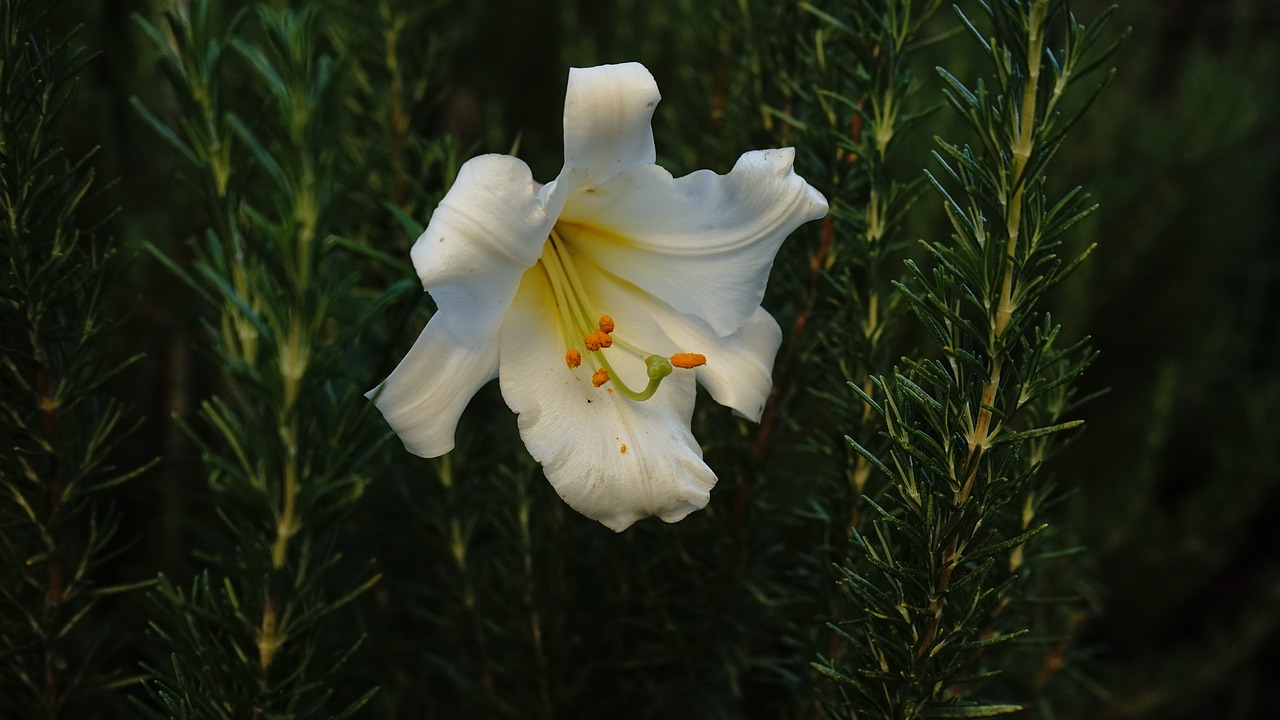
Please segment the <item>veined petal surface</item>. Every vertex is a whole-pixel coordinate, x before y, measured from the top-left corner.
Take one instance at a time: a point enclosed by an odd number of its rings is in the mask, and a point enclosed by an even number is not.
[[[435,321],[448,327],[452,337],[495,337],[523,273],[537,261],[555,218],[547,213],[547,204],[562,205],[565,189],[558,182],[539,189],[525,163],[508,155],[482,155],[463,163],[456,180],[433,214],[430,222],[411,250],[413,264],[423,285],[438,305]]]
[[[593,387],[587,361],[573,371],[564,364],[565,342],[557,317],[554,296],[545,274],[536,267],[525,276],[502,330],[499,377],[504,400],[518,414],[519,434],[557,492],[572,508],[618,532],[650,514],[672,523],[705,506],[716,477],[702,460],[701,450],[689,429],[695,397],[693,374],[678,372],[665,379],[655,395],[642,403],[629,400],[608,385]],[[642,357],[616,345],[604,352],[630,385],[644,376]]]
[[[553,203],[557,213],[565,198],[565,188],[549,185],[540,194],[525,163],[513,157],[486,154],[467,161],[411,251],[415,270],[439,307],[405,358],[381,385],[368,393],[410,452],[427,458],[441,455],[454,448],[454,431],[465,406],[483,384],[496,377],[498,366],[498,332],[524,271],[536,262],[554,219],[544,207]]]
[[[657,165],[642,165],[620,174],[597,187],[572,194],[555,227],[572,248],[595,263],[671,305],[677,311],[704,319],[721,337],[735,333],[752,317],[764,294],[769,272],[781,242],[802,223],[824,216],[828,210],[826,199],[793,171],[794,150],[787,148],[745,153],[726,176],[704,170],[676,179]]]
[[[457,424],[464,409],[479,388],[497,376],[499,343],[496,336],[457,336],[438,312],[428,323],[408,353],[385,381],[367,394],[411,453],[424,457],[437,457],[453,449]]]
[[[661,97],[655,79],[643,65],[632,62],[622,64],[570,69],[564,111],[565,167],[586,169],[583,187],[591,187],[635,166],[655,163],[656,155],[651,120],[655,108]]]

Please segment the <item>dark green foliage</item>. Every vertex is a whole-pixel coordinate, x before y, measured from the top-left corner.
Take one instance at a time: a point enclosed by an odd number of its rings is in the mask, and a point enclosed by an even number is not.
[[[137,108],[185,161],[212,226],[194,246],[191,274],[160,255],[211,306],[206,328],[226,389],[201,404],[202,427],[188,430],[201,451],[222,522],[233,541],[226,550],[210,555],[218,580],[204,572],[186,593],[162,578],[155,599],[160,616],[153,624],[154,639],[173,654],[170,669],[150,690],[155,717],[243,717],[264,713],[274,717],[308,717],[342,708],[329,682],[360,642],[354,632],[335,639],[321,632],[332,615],[375,583],[376,573],[347,567],[337,543],[337,528],[365,489],[364,463],[385,439],[361,394],[368,374],[352,343],[382,299],[351,301],[357,287],[347,243],[335,237],[351,226],[343,222],[343,196],[363,168],[345,168],[341,139],[349,127],[340,111],[344,85],[342,64],[319,48],[318,12],[256,8],[237,13],[220,30],[207,2],[196,2],[189,17],[168,15],[172,41],[144,20],[139,23],[162,52],[162,66],[176,89],[184,114],[174,130],[139,104]],[[373,694],[369,688],[336,716],[349,716]]]
[[[0,499],[0,713],[6,717],[92,717],[111,704],[101,701],[105,692],[131,683],[126,674],[102,669],[113,640],[101,629],[103,597],[130,589],[104,581],[101,567],[124,548],[118,514],[105,496],[145,469],[120,465],[118,447],[138,426],[140,419],[105,386],[133,362],[113,357],[103,343],[117,327],[104,298],[120,271],[114,250],[96,234],[102,226],[86,219],[94,175],[87,156],[74,160],[65,155],[57,133],[88,57],[71,36],[51,36],[42,24],[52,4],[5,0],[0,5],[0,233]]]
[[[52,291],[74,319],[91,297],[98,354],[79,351],[79,331],[57,336],[80,377],[129,395],[154,420],[99,469],[164,454],[157,470],[92,497],[118,502],[133,549],[88,570],[84,590],[160,575],[152,592],[115,594],[75,623],[65,639],[66,675],[106,689],[68,707],[63,717],[696,718],[903,717],[909,699],[923,717],[982,717],[1024,706],[1021,717],[1267,717],[1276,665],[1264,658],[1280,627],[1269,519],[1276,513],[1275,231],[1277,24],[1268,0],[1127,0],[1095,43],[1056,2],[1045,57],[1015,253],[1004,252],[1025,48],[1024,1],[962,2],[964,18],[937,0],[584,2],[362,0],[197,2],[64,0],[5,46],[5,78],[27,52],[79,25],[81,86],[41,148],[94,155],[116,236],[144,257],[91,283],[94,204],[65,216],[86,255],[61,256]],[[454,452],[431,462],[408,455],[360,396],[393,368],[432,310],[408,263],[408,250],[464,159],[482,152],[515,152],[546,182],[560,166],[560,113],[567,67],[639,59],[655,73],[664,98],[654,117],[660,163],[678,175],[705,166],[724,173],[745,149],[794,145],[798,171],[832,201],[832,216],[804,226],[782,246],[764,303],[785,332],[766,421],[755,426],[700,398],[693,427],[719,480],[709,507],[672,526],[650,519],[617,536],[565,507],[522,447],[496,386],[483,389],[463,418]],[[0,612],[5,643],[31,643],[42,594],[5,576],[0,588],[23,587],[23,613]],[[43,539],[27,521],[0,527],[5,542],[38,562],[6,568],[44,582]],[[25,369],[27,305],[6,304],[4,361]],[[71,197],[82,188],[88,165],[56,161],[44,197]],[[1137,30],[1115,61],[1121,72],[1082,117],[1111,62],[1096,65],[1127,24]],[[991,431],[963,503],[972,427],[986,406]],[[64,503],[64,553],[79,547],[93,513],[71,522]],[[5,437],[0,474],[27,488],[9,454],[32,450]],[[8,702],[9,668],[44,655],[2,654],[0,702]],[[1055,75],[1070,65],[1072,81],[1049,113]],[[64,205],[42,199],[40,222],[53,228]],[[1102,1],[1075,0],[1078,18],[1102,17]],[[79,654],[79,643],[98,636],[113,653]],[[108,378],[105,371],[144,349],[149,356]],[[32,401],[0,374],[0,397]],[[155,675],[144,685],[123,686],[142,664]],[[994,394],[984,401],[994,358],[1003,358]],[[127,325],[105,323],[139,298]],[[1006,274],[1013,310],[998,316]],[[37,253],[12,266],[54,262]]]
[[[976,146],[938,139],[942,178],[929,177],[942,200],[953,232],[948,242],[924,242],[925,259],[907,262],[911,279],[896,285],[927,334],[925,352],[857,391],[874,415],[888,449],[872,452],[852,436],[848,442],[892,483],[870,506],[877,517],[854,538],[857,552],[842,579],[855,613],[840,633],[849,645],[843,656],[817,667],[846,688],[845,708],[851,717],[984,717],[1018,711],[1021,706],[991,698],[981,682],[1015,665],[1001,646],[1055,632],[1052,619],[1031,623],[1018,606],[1048,599],[1036,579],[1044,558],[1026,555],[1024,546],[1048,527],[1042,517],[1053,487],[1039,473],[1058,436],[1081,423],[1068,419],[1077,398],[1072,382],[1091,362],[1094,354],[1081,344],[1061,348],[1060,329],[1042,309],[1041,298],[1084,258],[1062,260],[1062,235],[1093,209],[1078,188],[1053,201],[1046,198],[1046,174],[1066,132],[1096,95],[1096,90],[1064,117],[1062,104],[1075,99],[1076,87],[1111,51],[1097,47],[1107,17],[1083,26],[1060,3],[1034,1],[981,5],[977,24],[958,6],[957,15],[990,60],[993,76],[969,86],[941,67],[948,104],[968,125]],[[1034,651],[1016,665],[1036,663]],[[1022,699],[1029,689],[1023,688],[1008,699]],[[1048,43],[1060,36],[1060,51]]]

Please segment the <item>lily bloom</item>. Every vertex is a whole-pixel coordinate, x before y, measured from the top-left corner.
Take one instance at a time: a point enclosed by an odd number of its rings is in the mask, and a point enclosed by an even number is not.
[[[776,321],[760,306],[771,265],[782,241],[801,223],[825,216],[829,208],[823,196],[794,173],[792,148],[747,152],[726,176],[705,169],[677,179],[657,165],[650,119],[661,96],[652,75],[639,63],[570,69],[564,113],[565,167],[551,183],[537,185],[526,163],[507,155],[482,155],[466,162],[411,251],[414,268],[439,308],[396,370],[369,395],[411,453],[432,458],[452,450],[458,418],[479,388],[497,376],[505,402],[517,414],[520,436],[560,496],[573,508],[618,532],[650,514],[672,523],[705,506],[716,479],[690,429],[697,381],[720,403],[758,422],[771,386],[771,370],[782,335]]]

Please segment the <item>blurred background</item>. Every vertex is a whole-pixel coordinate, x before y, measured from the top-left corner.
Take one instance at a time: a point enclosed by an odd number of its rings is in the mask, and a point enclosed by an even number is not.
[[[1280,513],[1280,326],[1280,5],[1273,0],[1123,0],[1114,22],[1134,32],[1113,60],[1119,75],[1067,142],[1052,180],[1062,188],[1084,184],[1101,208],[1072,233],[1100,247],[1051,303],[1055,318],[1075,336],[1089,335],[1102,356],[1083,377],[1083,391],[1103,393],[1079,410],[1088,427],[1053,460],[1051,470],[1064,496],[1054,520],[1090,551],[1069,681],[1052,710],[1058,718],[1280,718],[1280,546],[1276,520]],[[160,23],[160,0],[63,0],[48,21],[99,55],[83,70],[63,142],[73,158],[97,146],[93,163],[101,190],[88,211],[120,210],[107,227],[129,262],[113,295],[127,322],[112,343],[113,354],[146,354],[116,385],[147,419],[125,451],[138,462],[159,456],[161,465],[116,492],[125,538],[137,539],[106,568],[115,582],[145,581],[160,572],[183,583],[201,566],[192,555],[228,543],[213,513],[198,453],[171,417],[188,418],[217,384],[215,369],[200,350],[199,298],[141,248],[149,241],[181,262],[186,241],[207,226],[176,179],[180,163],[128,103],[134,96],[161,115],[174,101],[132,14]],[[405,56],[421,66],[412,131],[425,137],[452,137],[452,149],[407,170],[416,187],[383,189],[423,222],[458,162],[476,153],[516,151],[544,181],[560,168],[560,117],[567,67],[637,59],[651,68],[665,97],[654,121],[661,163],[678,175],[702,166],[725,172],[735,156],[722,147],[745,137],[770,142],[764,127],[735,128],[711,137],[716,100],[706,87],[734,30],[716,12],[690,0],[591,2],[584,0],[423,0],[416,32],[401,38]],[[429,538],[396,530],[416,523],[412,483],[374,481],[348,529],[346,555],[408,570],[404,578],[391,573],[363,600],[358,612],[369,638],[353,661],[356,672],[385,685],[371,717],[506,716],[457,690],[450,673],[465,674],[474,643],[437,634],[452,623],[433,602],[456,579],[412,571]],[[681,686],[644,664],[611,668],[624,697],[643,696],[646,686],[733,696],[737,717],[778,717],[810,678],[747,671]],[[164,664],[143,630],[153,614],[140,591],[110,599],[111,661],[130,669],[141,661]],[[478,508],[504,501],[499,482],[532,493],[549,513],[564,512],[539,476],[518,464],[484,470],[465,500]],[[468,415],[500,438],[512,438],[514,422],[492,391]],[[912,222],[921,235],[946,232],[938,201],[927,192]],[[364,240],[404,258],[412,239],[388,222]],[[926,168],[931,124],[902,162]],[[773,649],[796,656],[779,666],[802,672],[811,656],[794,647]],[[1106,4],[1082,0],[1070,4],[1083,19],[1096,15]],[[565,535],[560,551],[592,555],[601,547],[571,545]],[[387,4],[369,1],[346,9],[371,14]],[[632,542],[643,546],[659,528],[643,527]],[[923,97],[940,89],[925,66]],[[612,573],[607,554],[584,566]],[[591,682],[580,667],[565,682]],[[945,58],[956,38],[930,51]],[[726,486],[716,501],[728,506],[733,496]],[[498,638],[505,614],[491,612]],[[645,642],[639,630],[617,642]],[[691,706],[681,717],[707,717]]]

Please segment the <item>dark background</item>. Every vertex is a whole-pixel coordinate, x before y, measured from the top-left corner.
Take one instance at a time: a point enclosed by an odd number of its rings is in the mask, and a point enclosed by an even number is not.
[[[1114,61],[1120,74],[1064,150],[1054,182],[1086,185],[1102,208],[1074,232],[1100,244],[1096,254],[1057,296],[1053,313],[1068,327],[1090,335],[1102,356],[1083,378],[1086,391],[1107,390],[1080,411],[1088,429],[1054,461],[1052,471],[1070,494],[1059,515],[1091,549],[1092,591],[1080,628],[1076,702],[1059,709],[1058,717],[1157,718],[1280,717],[1280,664],[1274,651],[1280,619],[1280,464],[1280,82],[1280,6],[1272,0],[1126,0],[1116,21],[1135,30]],[[192,572],[192,549],[206,546],[217,526],[202,521],[203,477],[199,459],[169,416],[187,417],[215,383],[209,363],[194,349],[200,336],[195,298],[139,248],[145,239],[181,257],[183,240],[200,230],[200,219],[171,212],[185,201],[175,183],[176,161],[128,105],[130,95],[162,108],[168,92],[129,14],[155,17],[157,3],[119,0],[64,0],[54,22],[82,25],[75,40],[101,53],[85,72],[65,136],[70,156],[100,147],[94,164],[104,190],[91,209],[122,208],[109,229],[131,260],[115,297],[131,314],[115,352],[145,351],[147,357],[119,386],[149,420],[127,450],[138,459],[160,456],[163,464],[119,493],[126,534],[141,540],[109,568],[121,580],[140,580],[161,571],[182,579]],[[487,2],[437,2],[438,36],[430,39],[445,54],[431,79],[434,108],[423,131],[454,133],[463,152],[506,151],[515,141],[538,179],[550,178],[559,166],[560,107],[566,66],[640,58],[653,70],[666,97],[655,125],[661,154],[682,131],[681,88],[704,60],[684,44],[694,12],[682,3]],[[146,656],[146,607],[131,597],[112,603],[125,657]],[[925,198],[920,227],[938,227],[937,203]],[[687,154],[664,159],[673,172],[694,168]],[[1082,18],[1098,12],[1100,2],[1073,3]]]

